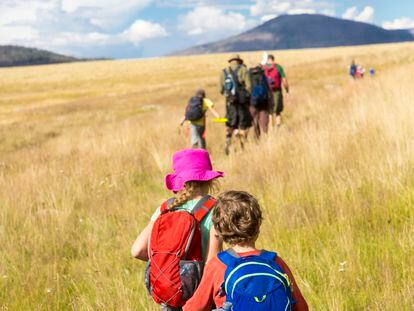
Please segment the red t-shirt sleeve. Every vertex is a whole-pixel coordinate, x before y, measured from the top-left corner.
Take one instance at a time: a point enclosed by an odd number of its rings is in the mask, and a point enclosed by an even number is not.
[[[304,298],[296,282],[290,269],[284,261],[278,256],[277,256],[275,260],[276,262],[288,276],[289,280],[292,285],[293,292],[292,295],[296,303],[293,306],[293,311],[308,311],[309,309],[307,303]]]
[[[221,307],[225,300],[225,296],[220,298],[219,292],[223,281],[226,268],[224,264],[216,257],[213,257],[206,265],[201,282],[195,293],[191,299],[187,301],[187,302],[183,308],[183,311],[211,311],[214,303],[217,307]]]

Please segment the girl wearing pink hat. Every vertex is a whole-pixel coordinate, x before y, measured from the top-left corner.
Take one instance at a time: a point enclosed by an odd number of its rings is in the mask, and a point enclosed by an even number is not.
[[[173,247],[176,251],[180,247],[170,246],[180,240],[180,230],[186,226],[185,219],[191,214],[198,224],[197,230],[199,237],[195,236],[196,250],[192,245],[189,252],[200,253],[192,257],[191,262],[196,262],[199,256],[201,264],[214,257],[222,248],[222,241],[215,232],[212,221],[212,212],[215,200],[209,195],[213,189],[215,179],[224,176],[223,172],[213,170],[208,151],[200,149],[186,149],[173,154],[173,167],[174,173],[168,174],[165,178],[165,187],[174,193],[174,197],[162,204],[153,214],[149,223],[139,235],[132,246],[131,253],[133,257],[150,262],[151,268],[147,269],[147,286],[155,301],[163,306],[163,310],[179,310],[182,305],[176,298],[177,293],[171,295],[172,299],[160,297],[168,292],[169,288],[165,288],[165,284],[159,284],[163,278],[170,279],[175,277],[166,275],[165,269],[160,267],[173,258],[158,259],[163,254],[170,254]],[[188,263],[189,259],[180,257],[180,267],[182,268],[182,260]],[[166,266],[174,265],[176,263],[172,262]],[[199,272],[201,278],[202,267]],[[182,276],[182,269],[178,272]],[[158,289],[160,294],[154,293]],[[186,254],[189,247],[187,243]],[[165,237],[161,231],[165,231]],[[158,273],[154,270],[156,266]],[[181,295],[183,290],[179,289]]]

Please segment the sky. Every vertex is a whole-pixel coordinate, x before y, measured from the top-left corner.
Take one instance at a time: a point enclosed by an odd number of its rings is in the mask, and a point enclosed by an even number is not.
[[[78,57],[89,58],[101,57],[124,58],[157,57],[188,47],[221,39],[250,29],[272,18],[285,14],[317,13],[374,24],[389,29],[414,28],[414,0],[236,0],[232,1],[224,0],[0,0],[0,45],[9,44],[40,48]]]

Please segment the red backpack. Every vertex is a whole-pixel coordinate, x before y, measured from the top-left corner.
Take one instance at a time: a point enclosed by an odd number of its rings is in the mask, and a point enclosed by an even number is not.
[[[150,294],[155,302],[166,306],[178,308],[183,306],[188,299],[193,295],[200,282],[204,265],[202,254],[201,241],[202,239],[200,225],[201,220],[205,217],[212,208],[215,202],[214,198],[206,196],[197,203],[192,212],[181,210],[177,207],[170,209],[168,208],[174,200],[173,198],[163,203],[160,209],[161,214],[155,222],[149,240],[148,251],[149,259],[147,268],[145,274],[145,283]]]
[[[277,68],[277,66],[278,65],[274,64],[270,67],[269,67],[266,65],[263,66],[264,71],[268,81],[269,86],[272,91],[277,91],[281,89],[281,76]]]

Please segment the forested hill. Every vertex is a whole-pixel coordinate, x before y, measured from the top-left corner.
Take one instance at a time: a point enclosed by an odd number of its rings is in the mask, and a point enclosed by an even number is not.
[[[44,50],[33,48],[22,47],[20,46],[5,45],[0,47],[0,67],[23,66],[31,65],[50,64],[72,62],[82,60],[76,58],[62,55]]]

